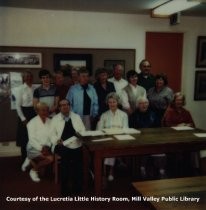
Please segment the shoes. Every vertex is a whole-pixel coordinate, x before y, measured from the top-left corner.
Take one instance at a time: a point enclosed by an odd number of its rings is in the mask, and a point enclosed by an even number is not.
[[[146,170],[144,166],[141,166],[140,169],[140,173],[142,178],[146,178]]]
[[[160,169],[159,171],[160,179],[164,179],[167,178],[166,174],[164,169]]]
[[[26,158],[23,163],[21,167],[21,169],[23,172],[27,170],[26,169],[30,164],[30,159]]]
[[[38,175],[37,171],[36,171],[32,169],[31,169],[29,174],[31,178],[34,182],[39,182],[40,180],[40,179]]]
[[[113,181],[114,180],[114,176],[113,175],[109,175],[108,177],[108,181]]]

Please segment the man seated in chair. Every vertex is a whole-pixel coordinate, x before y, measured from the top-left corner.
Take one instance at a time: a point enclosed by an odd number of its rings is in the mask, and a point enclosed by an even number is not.
[[[51,122],[49,118],[48,119],[49,113],[49,109],[48,105],[42,102],[38,102],[36,106],[36,110],[38,115],[32,119],[31,119],[27,125],[28,133],[29,140],[27,146],[27,156],[30,160],[30,162],[32,166],[32,168],[29,173],[31,178],[34,182],[38,182],[40,181],[39,174],[40,170],[44,168],[53,162],[53,156],[51,152],[51,140],[50,136],[51,130]]]
[[[57,153],[61,158],[61,162],[60,166],[61,170],[61,195],[66,196],[79,193],[82,187],[82,167],[83,163],[82,158],[82,145],[80,140],[76,136],[77,133],[85,130],[85,127],[79,115],[75,114],[74,112],[70,111],[70,103],[66,99],[59,102],[59,107],[60,113],[53,117],[52,122],[52,139],[53,145],[52,147],[55,153]]]

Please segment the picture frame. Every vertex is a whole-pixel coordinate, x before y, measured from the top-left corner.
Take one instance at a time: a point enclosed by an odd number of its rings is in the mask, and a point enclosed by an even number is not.
[[[54,54],[54,71],[62,70],[65,76],[71,75],[70,74],[70,72],[72,68],[74,68],[78,70],[83,67],[84,67],[88,70],[90,75],[92,74],[92,55],[90,54]]]
[[[31,52],[0,52],[0,68],[41,68],[42,66],[42,55],[41,53]]]
[[[197,48],[196,63],[196,67],[206,67],[206,36],[198,36],[197,43]]]
[[[194,100],[206,100],[206,71],[196,71],[195,76],[195,87],[194,96]]]
[[[109,78],[110,77],[112,77],[113,73],[113,71],[114,65],[119,64],[123,66],[123,74],[125,77],[125,60],[104,60],[104,69],[105,67],[108,71]]]

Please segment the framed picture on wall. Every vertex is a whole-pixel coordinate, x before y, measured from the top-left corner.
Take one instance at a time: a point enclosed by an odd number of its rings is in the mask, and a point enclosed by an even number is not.
[[[92,55],[90,54],[54,54],[54,71],[62,70],[63,71],[65,76],[68,76],[70,73],[71,69],[75,68],[75,69],[79,70],[80,68],[85,67],[89,72],[91,76],[92,72]]]
[[[41,68],[42,66],[42,54],[33,52],[32,53],[24,52],[0,52],[0,68]]]
[[[112,77],[114,65],[119,64],[123,66],[123,72],[124,70],[123,74],[125,77],[125,60],[104,60],[104,66],[108,71],[109,77]]]
[[[197,40],[197,50],[196,63],[196,67],[206,67],[206,36],[199,36]]]
[[[194,100],[206,100],[206,71],[196,71],[195,78],[195,85]]]

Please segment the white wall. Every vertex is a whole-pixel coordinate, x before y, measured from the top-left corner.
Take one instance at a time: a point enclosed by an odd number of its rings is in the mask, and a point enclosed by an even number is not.
[[[86,12],[60,11],[23,9],[0,7],[0,45],[7,46],[25,46],[58,47],[93,48],[131,48],[136,49],[136,64],[137,68],[140,60],[144,58],[145,52],[145,31],[172,32],[184,32],[184,38],[183,60],[182,69],[182,91],[186,94],[187,108],[191,111],[197,127],[206,129],[206,113],[203,108],[206,104],[206,101],[193,101],[194,91],[195,62],[196,54],[196,43],[198,35],[206,35],[206,18],[181,17],[181,24],[170,27],[168,19],[161,19],[151,18],[146,15],[137,15],[104,13]]]

